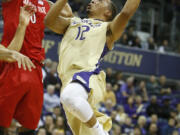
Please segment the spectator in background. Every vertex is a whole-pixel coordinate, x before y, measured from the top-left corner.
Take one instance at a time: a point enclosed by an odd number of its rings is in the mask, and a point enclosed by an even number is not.
[[[61,112],[60,106],[57,106],[53,108],[53,118],[55,119],[60,116],[62,115],[62,110]]]
[[[109,83],[107,83],[106,86],[106,92],[104,100],[107,101],[108,99],[112,101],[113,106],[117,105],[116,104],[116,97],[112,89],[112,85]]]
[[[124,33],[121,38],[120,41],[121,44],[127,46],[128,44],[128,37],[126,33]]]
[[[147,102],[149,100],[148,97],[146,86],[146,85],[145,81],[140,81],[138,88],[137,86],[135,90],[137,95],[140,95],[143,99],[144,102]]]
[[[172,110],[170,110],[170,117],[176,120],[177,120],[177,113],[176,109],[172,108]]]
[[[176,129],[179,133],[180,135],[180,119],[178,117],[177,122]]]
[[[148,49],[151,50],[156,50],[157,49],[156,45],[154,41],[154,38],[150,37],[149,39],[148,37],[148,43],[147,41],[148,45]]]
[[[52,131],[52,135],[65,135],[65,134],[64,130],[53,129],[55,130]]]
[[[44,128],[39,128],[37,134],[38,135],[48,135],[46,133],[46,129]]]
[[[117,112],[116,119],[118,122],[119,123],[122,125],[123,123],[124,125],[127,115],[124,110],[124,107],[121,105],[120,104],[117,108]]]
[[[147,134],[146,127],[146,121],[147,121],[145,116],[140,116],[138,119],[137,126],[140,128],[142,135],[146,135]]]
[[[133,96],[135,96],[134,83],[134,79],[135,81],[134,77],[130,76],[132,77],[127,78],[126,83],[123,84],[120,89],[120,94],[119,99],[120,97],[120,103],[118,104],[126,104],[127,102],[127,98],[131,96],[135,97]]]
[[[117,112],[118,111],[114,110],[112,111],[110,117],[111,115],[112,123],[115,124],[119,124],[119,123],[116,118],[117,118]]]
[[[159,129],[160,125],[160,122],[159,124],[158,116],[156,114],[152,114],[150,117],[150,120],[147,125],[148,130],[151,124],[156,124]]]
[[[136,111],[136,107],[134,103],[134,98],[133,97],[129,97],[128,100],[127,104],[124,105],[124,108],[127,115],[128,113],[128,116],[135,119],[137,116]]]
[[[42,69],[43,77],[43,81],[45,79],[47,75],[50,71],[50,68],[52,64],[52,60],[51,59],[47,59],[44,61],[44,65]]]
[[[54,125],[52,116],[51,115],[47,115],[45,118],[45,122],[43,126],[39,128],[43,128],[46,129],[46,135],[51,135],[51,134],[53,130],[55,125]]]
[[[168,40],[163,40],[162,45],[160,45],[158,51],[161,53],[170,52],[171,50],[169,46],[169,44]]]
[[[172,134],[173,135],[179,135],[179,132],[176,130],[174,130]]]
[[[132,45],[135,38],[135,32],[134,34],[135,28],[132,26],[130,26],[127,31],[128,40],[128,44],[131,46]]]
[[[141,40],[137,35],[134,40],[132,45],[130,46],[133,47],[138,48],[142,48],[141,44]]]
[[[60,99],[55,93],[55,86],[53,85],[48,85],[47,88],[47,93],[44,94],[44,106],[45,110],[49,112],[53,112],[53,108],[57,106],[60,106]]]
[[[99,111],[104,113],[110,116],[112,111],[113,111],[113,104],[111,100],[109,99],[107,99],[104,104],[104,105],[99,108]]]
[[[118,84],[118,88],[119,88],[125,83],[123,79],[123,73],[122,72],[118,72],[115,74],[116,80],[115,84]]]
[[[146,107],[143,103],[142,101],[142,97],[140,96],[136,96],[135,99],[136,113],[138,116],[142,115],[146,115]]]
[[[129,134],[133,132],[133,128],[132,119],[129,117],[127,117],[124,124],[122,126],[122,133],[129,135]]]
[[[159,86],[155,76],[153,74],[149,79],[149,81],[147,83],[147,88],[148,94],[153,95],[159,95],[160,93],[160,86]]]
[[[106,82],[111,83],[113,86],[115,83],[115,81],[112,69],[111,68],[107,68],[106,71]]]
[[[164,94],[162,95],[167,94],[165,95],[169,94],[167,95],[171,94],[171,90],[172,92],[171,88],[167,85],[167,80],[165,76],[163,75],[161,76],[160,77],[159,81],[160,91],[161,89],[161,94]]]
[[[134,129],[132,133],[129,135],[143,135],[140,128],[136,126],[135,128],[134,126]]]
[[[158,128],[156,124],[152,123],[153,124],[150,124],[147,135],[160,135],[158,131]]]
[[[170,104],[170,98],[166,96],[164,98],[163,96],[162,102],[162,106],[160,108],[160,118],[162,118],[168,120],[170,117],[171,110],[173,110],[173,109]]]
[[[59,91],[61,86],[61,82],[58,77],[57,70],[57,62],[53,62],[51,65],[49,73],[47,75],[44,80],[44,88],[47,88],[47,85],[51,84],[55,86],[56,91],[60,92]]]
[[[156,96],[152,96],[150,102],[150,103],[147,108],[146,112],[150,117],[152,114],[156,114],[158,117],[160,114],[160,106],[157,100],[157,97]]]
[[[175,129],[175,120],[172,118],[171,117],[168,121],[168,124],[163,127],[161,133],[163,135],[172,135],[172,134]]]
[[[58,116],[55,123],[55,128],[59,130],[61,130],[65,132],[64,118],[60,116]]]
[[[112,135],[121,135],[121,127],[118,125],[114,124],[112,128]]]
[[[115,75],[116,81],[113,87],[113,90],[115,94],[117,103],[120,104],[122,101],[121,96],[122,98],[122,95],[120,89],[124,83],[125,83],[123,79],[123,75],[122,72],[117,72]]]
[[[177,110],[177,119],[179,119],[180,121],[180,103],[178,103],[176,108]]]

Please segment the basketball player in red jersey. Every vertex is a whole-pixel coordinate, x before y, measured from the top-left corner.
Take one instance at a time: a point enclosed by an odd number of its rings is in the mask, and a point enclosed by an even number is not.
[[[34,64],[31,61],[28,57],[23,55],[16,51],[8,49],[1,45],[0,46],[0,61],[12,62],[16,62],[17,60],[18,66],[20,69],[22,65],[25,71],[26,69],[27,67],[30,72],[31,70],[31,68],[35,68]],[[31,7],[25,6],[27,7],[22,7],[21,10],[20,15],[20,19],[19,24],[14,37],[13,38],[9,46],[17,46],[18,44],[22,44],[24,39],[25,31],[26,28],[29,23],[30,17],[33,13],[33,11],[30,15],[30,12],[26,11],[25,8],[33,8]]]
[[[44,19],[50,7],[51,3],[44,0],[7,0],[3,0],[6,1],[2,3],[2,11],[4,22],[4,33],[1,44],[9,49],[19,51],[30,58],[36,67],[30,72],[26,70],[19,69],[16,63],[0,63],[0,128],[0,134],[4,135],[4,129],[10,126],[12,119],[14,118],[23,126],[19,130],[19,135],[33,135],[34,131],[37,127],[40,117],[42,108],[43,100],[43,95],[42,72],[41,70],[42,62],[44,59],[45,53],[42,47],[42,40],[44,36]],[[9,45],[14,35],[18,25],[19,21],[19,17],[20,7],[28,4],[35,8],[36,13],[31,16],[30,22],[26,29],[23,45],[21,47],[20,43],[18,46]],[[72,12],[68,5],[67,5],[62,13],[67,16],[71,16]]]

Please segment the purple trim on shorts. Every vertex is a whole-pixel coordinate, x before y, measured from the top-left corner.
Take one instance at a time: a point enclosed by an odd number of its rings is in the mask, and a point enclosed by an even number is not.
[[[91,72],[81,72],[74,74],[72,81],[73,82],[77,82],[81,84],[87,91],[89,93],[91,89],[89,86],[89,81],[91,76],[93,75],[97,75],[99,74],[101,70],[100,65],[101,62],[103,57],[107,54],[109,50],[106,44],[105,43],[104,49],[98,62],[96,65],[97,68],[93,71]]]

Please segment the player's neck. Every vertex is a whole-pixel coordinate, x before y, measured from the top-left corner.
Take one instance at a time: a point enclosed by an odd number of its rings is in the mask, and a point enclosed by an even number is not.
[[[101,16],[92,15],[88,15],[88,18],[95,19],[99,20],[106,21],[105,17]]]

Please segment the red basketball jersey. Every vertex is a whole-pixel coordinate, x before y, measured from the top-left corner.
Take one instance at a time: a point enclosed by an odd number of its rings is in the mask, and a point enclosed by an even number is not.
[[[19,21],[20,7],[26,4],[31,4],[35,6],[37,10],[35,11],[37,11],[32,17],[31,15],[30,23],[27,28],[21,52],[22,53],[27,56],[40,62],[41,61],[44,59],[45,55],[44,49],[42,47],[42,40],[44,37],[44,27],[45,29],[44,22],[44,18],[46,15],[50,7],[49,6],[48,2],[45,0],[11,0],[11,2],[3,3],[2,5],[3,13],[4,27],[3,31],[4,31],[1,44],[2,43],[6,48],[9,45],[15,34]]]

